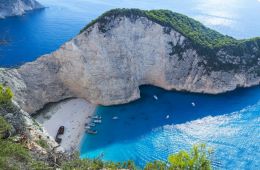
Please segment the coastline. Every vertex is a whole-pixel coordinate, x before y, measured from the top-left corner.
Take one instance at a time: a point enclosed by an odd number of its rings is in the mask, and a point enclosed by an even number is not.
[[[90,103],[83,99],[69,99],[71,100],[66,100],[51,106],[47,108],[40,111],[36,117],[36,121],[42,125],[51,137],[55,138],[57,133],[60,126],[64,126],[64,134],[59,136],[63,141],[59,144],[66,152],[70,152],[79,149],[82,137],[84,136],[85,128],[85,123],[89,123],[90,119],[87,117],[93,115],[96,107],[96,105]]]

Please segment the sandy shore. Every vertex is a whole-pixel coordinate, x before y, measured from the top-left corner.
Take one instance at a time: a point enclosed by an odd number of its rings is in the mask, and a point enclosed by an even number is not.
[[[66,100],[48,107],[40,112],[38,116],[36,117],[36,121],[37,121],[43,125],[43,126],[49,134],[51,136],[52,136],[54,139],[60,126],[64,126],[65,128],[64,135],[59,135],[62,139],[61,145],[65,151],[71,151],[77,149],[78,149],[81,140],[84,134],[85,130],[85,123],[87,123],[91,120],[86,117],[93,115],[93,114],[95,110],[96,106],[82,99],[73,99],[69,100]]]

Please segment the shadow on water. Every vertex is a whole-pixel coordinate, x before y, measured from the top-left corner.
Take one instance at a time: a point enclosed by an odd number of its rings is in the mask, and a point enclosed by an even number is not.
[[[96,130],[98,130],[98,135],[86,135],[82,141],[82,145],[81,152],[86,152],[106,147],[106,146],[111,145],[125,141],[134,140],[150,132],[154,129],[167,125],[180,124],[199,119],[208,116],[215,116],[232,113],[257,103],[260,99],[260,88],[259,86],[246,89],[240,89],[223,94],[215,95],[211,95],[171,91],[167,91],[157,87],[151,86],[140,86],[141,95],[141,99],[137,100],[137,101],[126,104],[114,106],[99,106],[95,112],[103,117],[102,124],[96,126]],[[114,116],[118,117],[118,120],[112,120]],[[154,95],[158,96],[158,100],[154,99]]]

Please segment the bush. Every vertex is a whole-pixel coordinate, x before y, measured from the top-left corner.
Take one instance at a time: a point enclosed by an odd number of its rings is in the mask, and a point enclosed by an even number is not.
[[[48,144],[45,140],[41,139],[37,140],[39,141],[36,141],[37,144],[43,148],[48,149],[49,145]]]
[[[192,149],[189,153],[185,151],[179,151],[178,153],[170,155],[168,158],[168,162],[166,163],[162,161],[155,161],[147,164],[144,169],[147,170],[210,170],[212,169],[211,164],[210,157],[212,153],[212,149],[208,148],[206,148],[206,145],[202,144],[200,145],[194,145]]]
[[[10,88],[8,87],[6,87],[0,84],[0,109],[10,110],[12,107],[12,100],[13,94]]]
[[[11,129],[11,125],[5,121],[5,120],[1,115],[0,118],[0,138],[2,138],[2,134],[7,131],[10,131]]]
[[[191,169],[210,170],[211,168],[211,166],[210,157],[212,153],[212,149],[208,149],[207,150],[206,145],[202,144],[200,145],[194,145],[192,149],[189,153],[185,151],[181,151],[176,154],[170,155],[168,158],[168,160],[170,164],[170,169]]]
[[[99,159],[80,159],[78,153],[76,153],[71,161],[65,162],[62,164],[61,169],[66,170],[72,170],[70,169],[77,170],[81,170],[86,169],[91,170],[110,169],[110,170],[123,169],[135,170],[136,168],[136,167],[133,161],[129,161],[121,163],[107,162],[105,162]]]
[[[0,138],[0,167],[3,169],[18,169],[25,166],[31,161],[31,157],[27,149],[22,145],[18,143],[14,143],[11,139],[5,139]],[[7,131],[5,130],[10,130],[11,126],[6,122],[4,118],[0,116],[0,132]]]
[[[8,87],[6,87],[0,84],[0,105],[3,104],[10,103],[13,96],[13,94],[10,88]]]
[[[156,161],[148,163],[146,165],[144,169],[145,170],[166,170],[167,168],[167,166],[165,162],[156,160]]]

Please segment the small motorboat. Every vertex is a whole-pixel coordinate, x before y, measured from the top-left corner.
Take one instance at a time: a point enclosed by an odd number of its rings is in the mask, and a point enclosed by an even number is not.
[[[120,119],[116,116],[115,116],[111,119],[115,120]]]
[[[170,116],[168,115],[167,114],[166,119],[169,119]]]
[[[95,125],[95,123],[89,123],[88,125],[92,127],[96,126]]]
[[[101,119],[96,119],[92,121],[95,123],[101,123],[102,122]]]
[[[195,107],[195,103],[193,102],[191,103],[193,107]]]
[[[91,134],[97,134],[97,131],[96,130],[92,130],[88,129],[87,131],[86,129],[86,133]]]
[[[102,118],[102,117],[97,115],[92,117],[94,118],[92,119],[96,119],[101,120]]]
[[[155,100],[158,100],[158,97],[155,95],[153,96]]]
[[[89,126],[85,126],[85,129],[91,129],[91,127]]]

